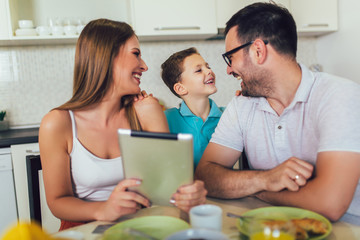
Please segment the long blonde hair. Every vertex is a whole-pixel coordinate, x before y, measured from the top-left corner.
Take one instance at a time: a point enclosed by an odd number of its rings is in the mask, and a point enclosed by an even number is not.
[[[114,60],[118,54],[120,49],[135,33],[131,27],[127,23],[103,19],[97,19],[88,23],[82,31],[77,42],[75,56],[75,62],[73,82],[73,94],[70,100],[55,109],[62,110],[75,110],[100,102],[109,90],[113,82],[112,70]],[[126,96],[121,99],[121,108],[125,107],[126,114],[130,123],[131,128],[137,130],[142,130],[133,105],[133,96]]]

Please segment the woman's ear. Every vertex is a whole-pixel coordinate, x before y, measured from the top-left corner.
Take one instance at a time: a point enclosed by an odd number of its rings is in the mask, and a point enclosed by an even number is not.
[[[187,94],[188,92],[185,86],[182,84],[178,82],[179,83],[174,84],[173,88],[176,93],[180,96],[183,96]]]

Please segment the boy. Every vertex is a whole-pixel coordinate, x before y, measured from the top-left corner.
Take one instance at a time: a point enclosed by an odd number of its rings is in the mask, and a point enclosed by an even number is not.
[[[224,108],[220,108],[208,97],[218,91],[215,85],[215,75],[208,65],[195,48],[190,48],[172,54],[161,66],[162,70],[161,76],[164,82],[175,95],[183,100],[178,108],[172,108],[165,111],[169,127],[171,133],[190,133],[193,135],[194,152],[194,171],[217,125]]]

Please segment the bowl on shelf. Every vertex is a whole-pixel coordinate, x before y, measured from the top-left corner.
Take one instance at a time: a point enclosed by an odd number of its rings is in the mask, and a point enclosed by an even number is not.
[[[64,27],[62,26],[55,26],[51,27],[51,32],[53,36],[60,36],[64,34]]]
[[[72,25],[69,25],[64,27],[64,31],[65,35],[75,35],[77,33],[77,29],[76,26]]]
[[[36,30],[31,28],[29,29],[18,29],[15,31],[15,35],[18,36],[36,36],[37,34]]]
[[[18,23],[20,29],[30,29],[34,28],[33,21],[31,20],[19,20]]]
[[[47,36],[51,34],[51,28],[47,26],[38,26],[37,28],[36,26],[36,31],[39,36]]]

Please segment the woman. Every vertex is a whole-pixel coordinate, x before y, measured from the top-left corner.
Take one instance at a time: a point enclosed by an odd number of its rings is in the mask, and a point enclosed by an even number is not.
[[[117,128],[140,129],[148,131],[167,132],[168,128],[165,116],[157,99],[141,91],[139,86],[142,73],[149,69],[142,59],[138,40],[133,30],[128,24],[104,19],[98,19],[90,22],[83,30],[77,42],[75,60],[73,95],[69,101],[45,115],[41,123],[39,135],[40,153],[41,157],[47,202],[50,209],[55,216],[62,220],[61,230],[85,222],[96,220],[113,221],[124,215],[134,213],[142,207],[150,207],[149,200],[138,194],[128,191],[127,188],[141,184],[138,179],[124,179],[122,170],[121,153],[118,145]],[[196,181],[192,184],[180,187],[170,201],[184,211],[188,211],[191,207],[205,202],[206,191],[201,181]]]

